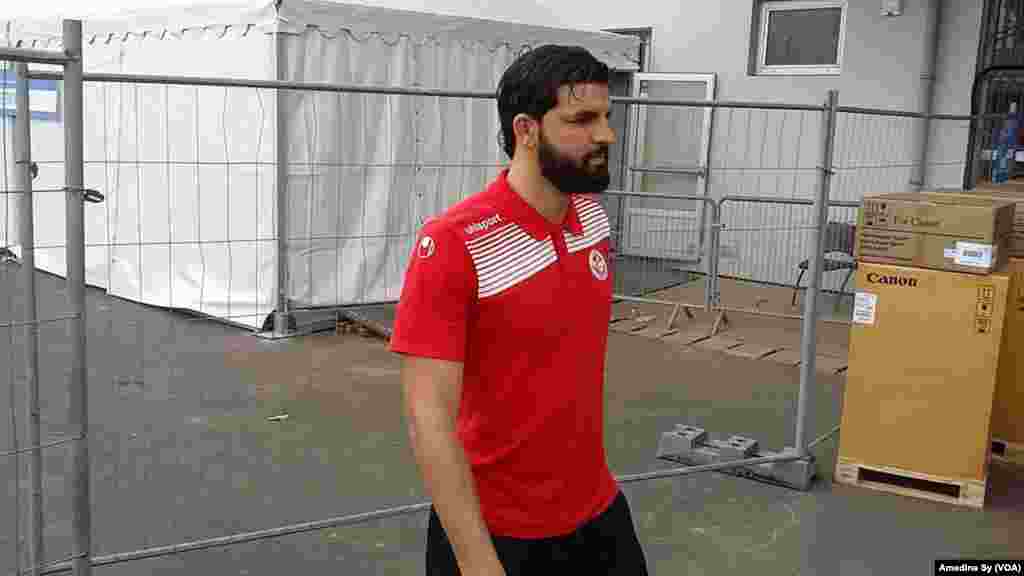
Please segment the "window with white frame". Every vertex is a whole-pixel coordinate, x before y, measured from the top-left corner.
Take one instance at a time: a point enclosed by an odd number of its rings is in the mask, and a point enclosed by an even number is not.
[[[815,74],[820,75],[839,74],[841,69],[846,19],[846,0],[793,0],[789,1],[760,1],[757,15],[758,31],[756,37],[756,74]]]

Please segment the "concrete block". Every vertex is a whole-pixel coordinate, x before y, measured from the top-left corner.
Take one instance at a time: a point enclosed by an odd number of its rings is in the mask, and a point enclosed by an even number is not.
[[[684,457],[691,453],[705,441],[707,432],[702,429],[694,427],[682,425],[677,425],[675,430],[663,434],[659,443],[657,451],[657,458],[668,456],[680,456]]]
[[[736,435],[733,435],[724,441],[716,443],[716,447],[719,449],[722,460],[729,460],[744,459],[753,457],[757,454],[758,444],[756,440]]]

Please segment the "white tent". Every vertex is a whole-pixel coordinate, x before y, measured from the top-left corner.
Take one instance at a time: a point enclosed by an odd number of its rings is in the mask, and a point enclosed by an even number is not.
[[[277,194],[284,193],[288,281],[283,288],[291,306],[305,308],[397,300],[414,232],[423,219],[484,186],[505,159],[497,144],[498,120],[493,100],[326,92],[281,92],[268,89],[90,83],[85,88],[85,185],[106,194],[106,202],[86,205],[86,282],[129,300],[196,311],[249,327],[261,326],[278,302]],[[226,78],[492,91],[502,71],[522,50],[546,43],[583,45],[616,70],[636,70],[639,43],[635,38],[602,33],[310,0],[263,1],[259,3],[150,10],[84,20],[85,72]],[[51,191],[63,186],[63,133],[59,113],[33,121],[33,159],[40,164],[36,201],[37,265],[44,270],[65,275],[63,195]],[[0,40],[9,46],[60,49],[60,21],[0,22]],[[0,205],[0,241],[18,250],[16,195]],[[10,187],[10,124],[5,124],[6,184]],[[277,174],[279,145],[288,171]]]

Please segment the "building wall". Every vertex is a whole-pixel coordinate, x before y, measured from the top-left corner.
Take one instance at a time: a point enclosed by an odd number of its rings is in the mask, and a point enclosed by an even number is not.
[[[841,74],[828,76],[757,76],[752,74],[751,55],[760,8],[759,0],[668,3],[646,0],[590,6],[584,12],[567,3],[545,0],[548,7],[560,7],[559,19],[586,28],[653,28],[651,73],[716,73],[718,100],[805,104],[823,104],[829,90],[838,89],[840,105],[918,112],[925,103],[926,33],[932,0],[905,0],[901,16],[883,17],[881,0],[848,1]],[[822,151],[821,113],[815,112],[719,109],[715,111],[711,145],[710,194],[717,199],[729,194],[813,199],[817,192]],[[835,166],[838,170],[830,193],[833,199],[859,201],[865,194],[913,190],[924,121],[911,118],[840,114],[836,130]],[[798,262],[809,256],[813,213],[809,207],[735,203],[723,204],[722,274],[792,284]],[[934,113],[968,114],[981,15],[979,3],[944,0],[935,75]],[[937,120],[932,123],[926,186],[958,186],[962,176],[968,122]],[[856,209],[832,209],[829,218],[853,223]],[[825,276],[826,288],[839,288],[844,274],[836,273]],[[657,114],[693,114],[692,110],[661,108]]]
[[[754,77],[749,74],[749,49],[759,0],[723,0],[716,2],[665,3],[655,0],[637,0],[627,3],[592,4],[583,12],[576,3],[544,0],[545,6],[555,12],[560,21],[584,29],[653,27],[652,72],[713,72],[719,75],[719,95],[722,99],[819,103],[828,89],[840,89],[843,104],[862,106],[907,109],[915,106],[925,52],[922,40],[926,26],[925,15],[930,0],[904,0],[903,15],[892,17],[881,16],[881,0],[849,1],[844,66],[841,76],[795,77]],[[975,3],[943,0],[947,17],[943,41],[961,64],[965,58],[973,64],[977,49],[977,37],[981,8]]]
[[[924,83],[921,77],[926,65],[925,34],[932,0],[904,0],[903,15],[892,17],[881,16],[881,1],[866,0],[848,3],[843,69],[839,76],[755,76],[750,73],[750,50],[760,0],[724,0],[716,2],[665,3],[651,0],[595,5],[582,12],[570,3],[545,0],[548,7],[559,12],[559,19],[584,28],[653,27],[651,72],[716,73],[718,99],[726,100],[820,104],[830,89],[839,89],[841,105],[911,111],[921,111]],[[934,113],[966,114],[970,113],[970,88],[975,66],[982,9],[980,3],[944,0],[936,73]],[[857,115],[840,125],[841,137],[864,140],[857,148],[871,147],[892,154],[896,148],[912,149],[916,143],[917,120],[867,118]],[[958,152],[966,142],[966,126],[963,122],[938,121],[934,127],[930,155],[946,163],[964,156]],[[951,169],[946,167],[929,173],[936,185],[948,185]],[[853,159],[864,150],[842,149]],[[902,164],[917,153],[892,161]],[[753,118],[751,133],[761,128]]]

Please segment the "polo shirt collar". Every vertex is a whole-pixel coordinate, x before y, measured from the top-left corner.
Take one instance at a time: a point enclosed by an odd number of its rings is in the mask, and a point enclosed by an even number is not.
[[[505,168],[499,175],[496,181],[497,190],[501,198],[501,211],[507,212],[507,216],[536,240],[542,240],[560,231],[566,231],[575,236],[583,236],[583,228],[574,203],[570,197],[566,214],[561,225],[553,224],[531,205],[522,198],[508,183],[507,178],[509,170]]]

